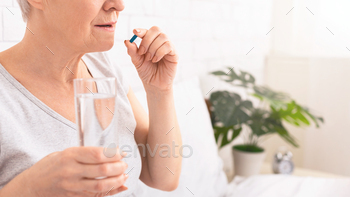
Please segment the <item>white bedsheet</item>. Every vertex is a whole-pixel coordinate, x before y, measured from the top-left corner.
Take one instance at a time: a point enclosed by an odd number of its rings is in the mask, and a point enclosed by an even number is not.
[[[228,186],[226,197],[334,197],[350,197],[350,178],[329,178],[307,177],[303,177],[288,175],[276,175],[257,175],[246,178],[236,176],[232,182]]]

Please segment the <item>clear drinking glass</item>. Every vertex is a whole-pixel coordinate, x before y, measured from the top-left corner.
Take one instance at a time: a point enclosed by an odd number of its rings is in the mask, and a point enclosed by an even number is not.
[[[117,131],[117,104],[116,100],[117,94],[117,89],[116,78],[110,77],[104,78],[86,78],[74,79],[75,105],[76,122],[79,134],[80,146],[89,146],[104,147],[103,152],[106,157],[112,157],[119,151],[119,147]]]

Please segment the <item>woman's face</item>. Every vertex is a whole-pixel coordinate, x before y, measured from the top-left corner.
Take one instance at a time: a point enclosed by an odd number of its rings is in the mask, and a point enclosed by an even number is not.
[[[44,13],[48,25],[52,31],[54,39],[58,39],[63,42],[67,41],[66,46],[73,47],[73,50],[80,52],[89,52],[106,51],[112,48],[114,41],[114,31],[110,32],[95,25],[99,25],[118,21],[119,13],[125,8],[123,0],[46,0],[46,6],[47,8]],[[113,24],[114,28],[117,24]],[[59,38],[56,37],[58,34]]]

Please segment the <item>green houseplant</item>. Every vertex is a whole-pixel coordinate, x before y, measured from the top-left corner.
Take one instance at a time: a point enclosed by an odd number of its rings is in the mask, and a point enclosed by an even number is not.
[[[231,149],[251,153],[257,153],[265,151],[259,144],[261,137],[274,134],[278,135],[288,143],[295,147],[299,146],[296,139],[289,133],[283,124],[288,123],[297,127],[308,126],[314,123],[316,127],[320,127],[320,123],[324,121],[322,117],[317,117],[306,107],[300,105],[287,94],[282,92],[275,91],[266,86],[262,86],[255,84],[255,79],[250,73],[243,71],[236,72],[233,68],[227,67],[228,70],[219,70],[209,73],[234,86],[244,90],[246,99],[243,99],[241,95],[235,92],[223,91],[218,91],[212,92],[209,99],[210,105],[210,110],[212,126],[214,130],[215,139],[220,149],[221,148],[231,143],[241,132],[243,127],[249,130],[247,140],[242,144],[236,145]]]

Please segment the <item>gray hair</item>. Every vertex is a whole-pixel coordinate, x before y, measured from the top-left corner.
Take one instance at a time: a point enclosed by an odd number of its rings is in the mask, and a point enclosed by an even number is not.
[[[30,10],[30,5],[27,0],[17,0],[18,3],[21,9],[22,13],[22,17],[24,22],[27,22]]]

